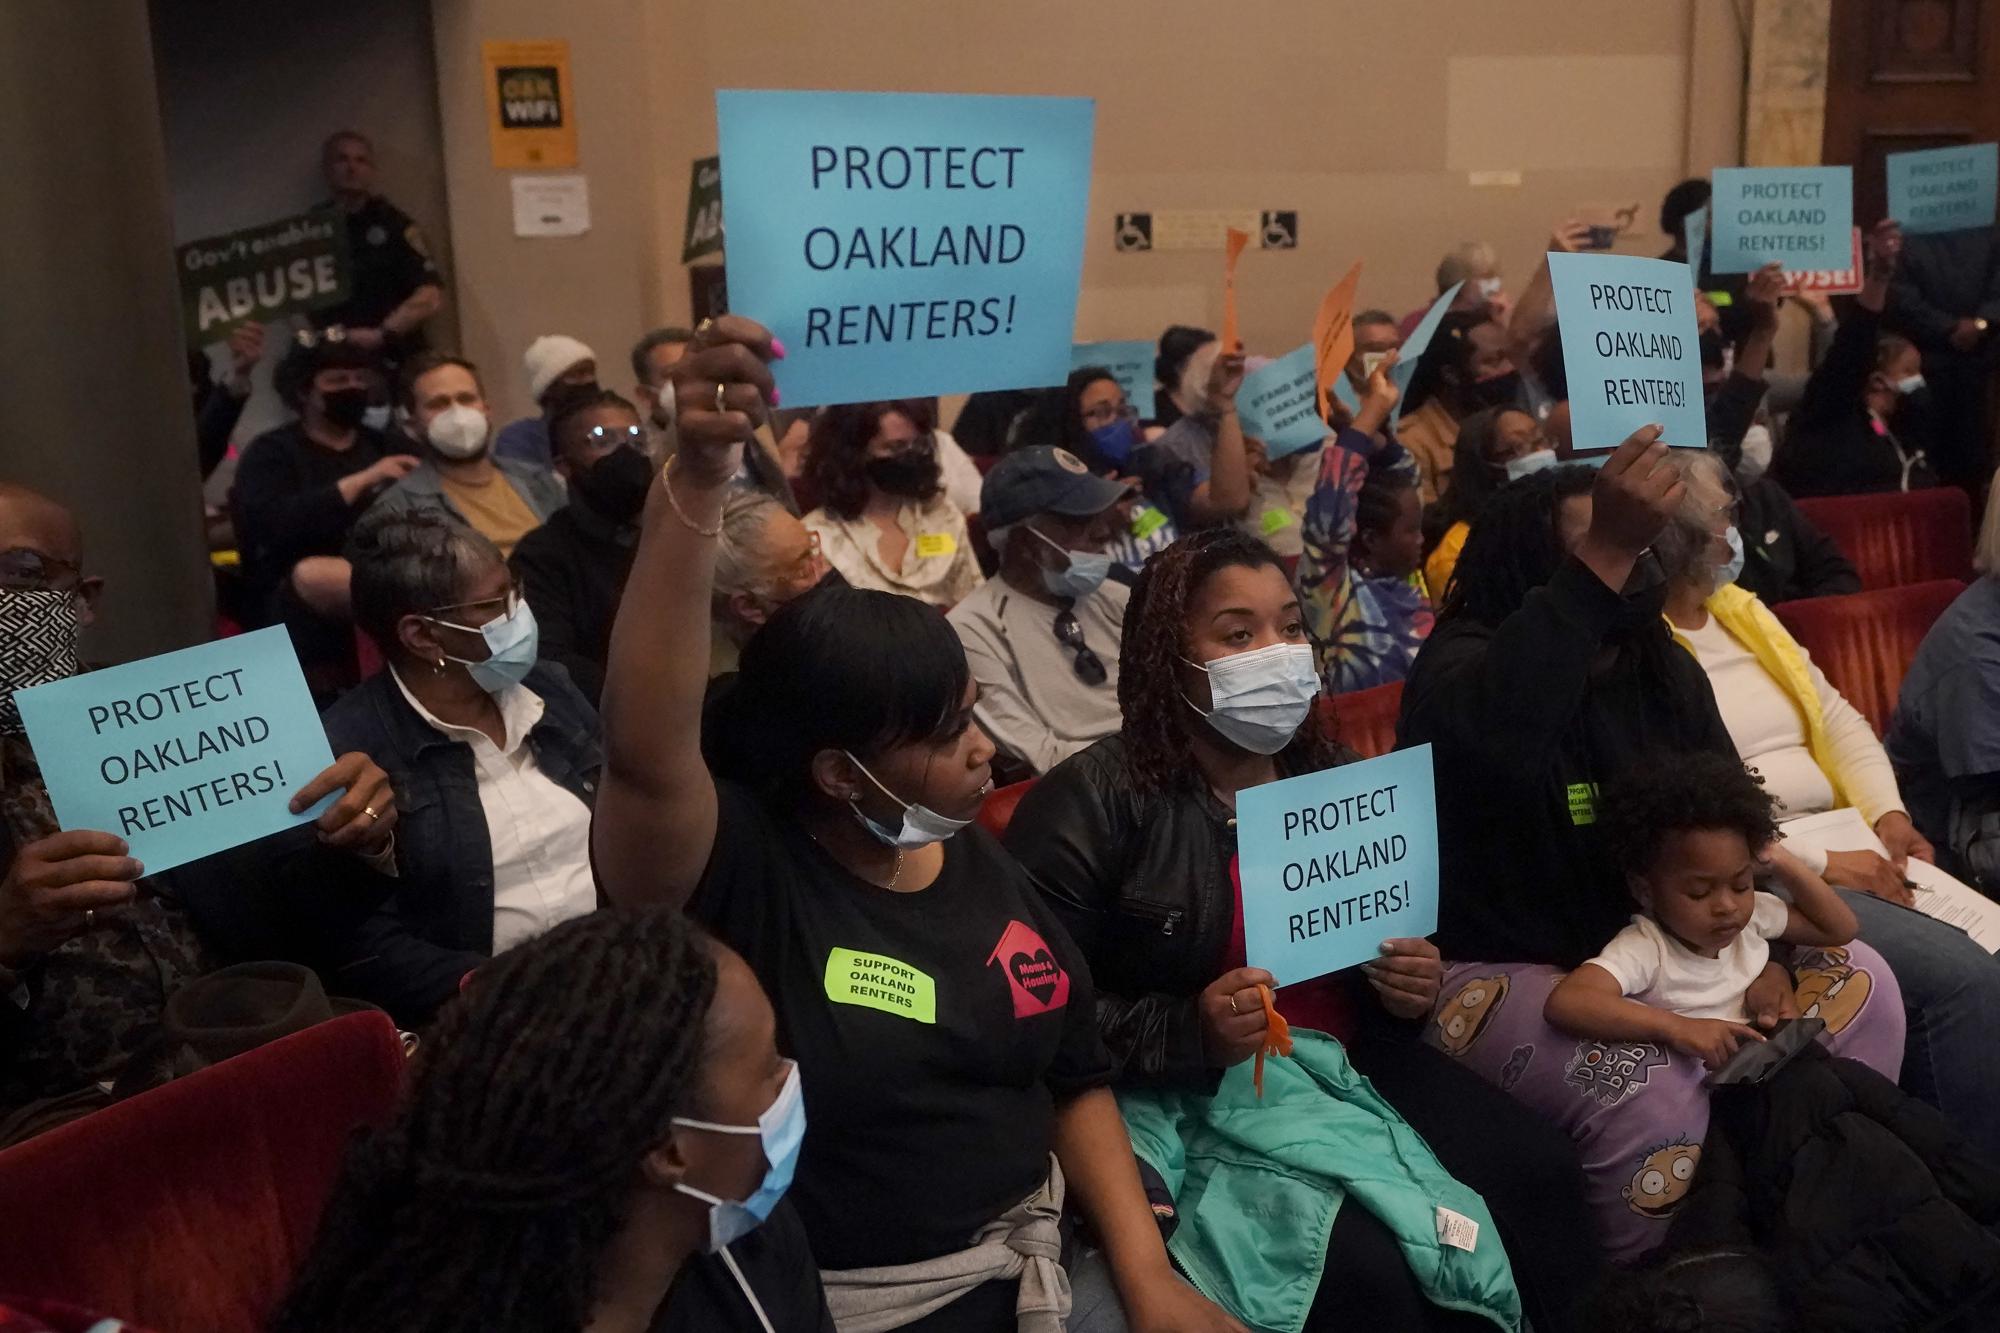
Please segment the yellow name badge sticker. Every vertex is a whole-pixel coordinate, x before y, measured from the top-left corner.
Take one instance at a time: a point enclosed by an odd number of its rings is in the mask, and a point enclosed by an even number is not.
[[[829,953],[824,978],[825,993],[830,1001],[870,1008],[925,1024],[935,1024],[935,986],[930,976],[893,958],[834,947]]]
[[[916,539],[916,551],[919,558],[946,557],[955,555],[958,549],[955,538],[950,533],[920,533]]]
[[[1274,535],[1293,524],[1293,517],[1288,510],[1272,508],[1265,511],[1260,519],[1260,526],[1263,534],[1267,536]]]
[[[1567,798],[1569,814],[1573,825],[1580,826],[1594,824],[1596,816],[1595,806],[1597,789],[1594,784],[1579,783],[1567,785]]]
[[[1149,537],[1166,525],[1169,516],[1156,507],[1147,504],[1136,512],[1131,523],[1131,533],[1135,538],[1142,539]]]

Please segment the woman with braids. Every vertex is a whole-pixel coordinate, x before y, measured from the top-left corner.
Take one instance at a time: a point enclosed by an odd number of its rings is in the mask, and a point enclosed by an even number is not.
[[[1461,422],[1451,474],[1451,486],[1423,516],[1424,572],[1427,589],[1434,600],[1443,598],[1473,521],[1488,499],[1507,482],[1555,464],[1557,457],[1532,414],[1519,408],[1485,408]]]
[[[1240,1218],[1211,1200],[1180,1221],[1195,1246],[1176,1257],[1223,1256],[1204,1276],[1234,1293],[1233,1313],[1259,1327],[1440,1329],[1485,1326],[1465,1311],[1519,1317],[1509,1257],[1537,1327],[1569,1328],[1563,1311],[1594,1270],[1577,1165],[1567,1143],[1417,1039],[1442,975],[1438,949],[1423,939],[1383,939],[1377,962],[1276,993],[1303,1051],[1311,1028],[1321,1082],[1290,1098],[1269,1086],[1260,1102],[1246,1093],[1266,1023],[1257,986],[1272,984],[1270,973],[1246,965],[1234,815],[1241,790],[1352,761],[1312,706],[1319,685],[1300,601],[1270,548],[1233,528],[1188,535],[1146,565],[1129,604],[1119,670],[1123,730],[1057,766],[1021,801],[1006,840],[1083,951],[1099,984],[1098,1016],[1135,1141],[1175,1194],[1172,1163],[1149,1154],[1144,1105],[1154,1098],[1216,1099],[1282,1134],[1297,1113],[1299,1150],[1242,1142],[1265,1161],[1257,1194],[1307,1190],[1296,1216],[1279,1206]],[[1477,1189],[1484,1237],[1470,1253],[1439,1248],[1434,1210]],[[1253,1275],[1259,1269],[1301,1274],[1281,1294],[1261,1293]],[[1432,1192],[1430,1205],[1405,1211],[1410,1192]],[[1482,1287],[1465,1266],[1493,1263]],[[1296,1064],[1276,1060],[1265,1078]]]
[[[1488,499],[1468,539],[1436,625],[1406,682],[1400,742],[1432,745],[1436,778],[1441,902],[1437,940],[1446,961],[1442,998],[1425,1039],[1568,1133],[1578,1147],[1597,1230],[1615,1261],[1629,1261],[1661,1243],[1697,1168],[1708,1123],[1707,1072],[1698,1059],[1646,1043],[1581,1040],[1550,1027],[1542,1017],[1549,992],[1568,970],[1592,957],[1628,923],[1632,904],[1597,823],[1597,791],[1644,754],[1735,751],[1698,664],[1672,642],[1661,616],[1668,592],[1654,548],[1688,490],[1656,427],[1646,427],[1621,444],[1599,471],[1563,465],[1514,481]],[[1894,978],[1868,946],[1859,943],[1794,958],[1833,1034],[1832,1049],[1894,1075],[1902,1054],[1903,1024]],[[1813,1001],[1793,1001],[1786,969],[1773,962],[1750,987],[1746,1002],[1762,1029]]]
[[[275,1333],[338,1333],[393,1329],[618,1333],[749,1330],[778,1333],[832,1328],[797,1218],[782,1201],[805,1124],[799,1070],[776,1052],[774,1013],[744,961],[667,908],[577,917],[493,961],[443,1012],[415,1062],[411,1086],[392,1124],[354,1143],[315,1244],[271,1326]]]
[[[1397,356],[1392,352],[1368,377],[1359,411],[1322,452],[1318,480],[1305,508],[1302,553],[1297,569],[1297,583],[1318,667],[1330,692],[1358,690],[1401,680],[1434,621],[1430,601],[1419,574],[1421,509],[1417,466],[1409,454],[1381,432],[1398,397],[1390,375]]]
[[[593,835],[599,881],[614,903],[683,905],[744,956],[774,1000],[781,1049],[799,1061],[812,1113],[793,1191],[837,1320],[864,1328],[1054,1331],[1072,1308],[1057,1224],[1069,1191],[1093,1227],[1131,1329],[1225,1331],[1239,1327],[1173,1275],[1112,1096],[1088,968],[1016,864],[971,820],[988,788],[993,747],[971,717],[977,694],[957,635],[935,610],[905,596],[845,587],[823,588],[783,606],[745,648],[732,690],[713,705],[711,754],[702,747],[710,589],[721,510],[743,443],[775,390],[765,363],[782,352],[758,324],[730,316],[704,324],[674,374],[679,448],[648,499],[639,546],[614,635],[605,696],[607,758]]]

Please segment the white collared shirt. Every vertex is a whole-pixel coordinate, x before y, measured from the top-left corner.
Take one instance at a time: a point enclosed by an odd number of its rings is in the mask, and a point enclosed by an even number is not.
[[[389,668],[404,698],[421,718],[442,735],[469,746],[474,757],[478,791],[491,846],[493,866],[493,952],[497,954],[568,919],[593,911],[597,903],[588,850],[590,810],[581,800],[543,773],[526,738],[546,710],[543,699],[523,685],[511,686],[494,697],[503,718],[505,747],[498,747],[479,729],[446,724],[428,711]]]

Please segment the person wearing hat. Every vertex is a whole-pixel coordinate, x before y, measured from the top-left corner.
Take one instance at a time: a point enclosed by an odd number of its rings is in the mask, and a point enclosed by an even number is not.
[[[1022,778],[1037,775],[1120,727],[1118,664],[1128,587],[1107,580],[1111,562],[1105,551],[1123,527],[1121,504],[1132,492],[1118,481],[1094,475],[1073,452],[1043,445],[1006,454],[985,479],[980,507],[1000,570],[948,613],[980,689],[975,718]]]
[[[523,360],[531,396],[542,410],[537,415],[521,418],[503,427],[495,437],[491,451],[496,459],[509,459],[551,470],[555,464],[549,426],[557,403],[573,385],[594,389],[598,384],[596,355],[592,349],[573,336],[554,334],[537,337],[527,350]]]

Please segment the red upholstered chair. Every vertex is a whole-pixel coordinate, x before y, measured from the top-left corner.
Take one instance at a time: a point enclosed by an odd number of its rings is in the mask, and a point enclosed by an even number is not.
[[[354,638],[356,662],[359,679],[365,681],[384,668],[385,660],[371,636],[357,628]]]
[[[1973,576],[1971,510],[1967,494],[1954,487],[1938,487],[1919,491],[1801,499],[1796,503],[1809,520],[1833,540],[1857,569],[1865,591],[1945,579],[1969,580]]]
[[[1034,785],[1034,780],[1030,779],[995,789],[983,802],[977,816],[979,824],[997,838],[1004,834],[1020,801]]]
[[[1363,690],[1324,696],[1318,703],[1339,741],[1366,758],[1378,757],[1394,749],[1403,685],[1401,681]]]
[[[161,1333],[252,1333],[263,1328],[310,1245],[352,1130],[385,1121],[397,1095],[406,1062],[396,1030],[384,1014],[362,1013],[331,1020],[65,1125],[0,1154],[0,1293],[66,1301],[115,1314]]]
[[[1846,595],[1785,602],[1770,609],[1810,654],[1831,683],[1883,735],[1893,713],[1904,676],[1927,631],[1965,586],[1955,578]]]

